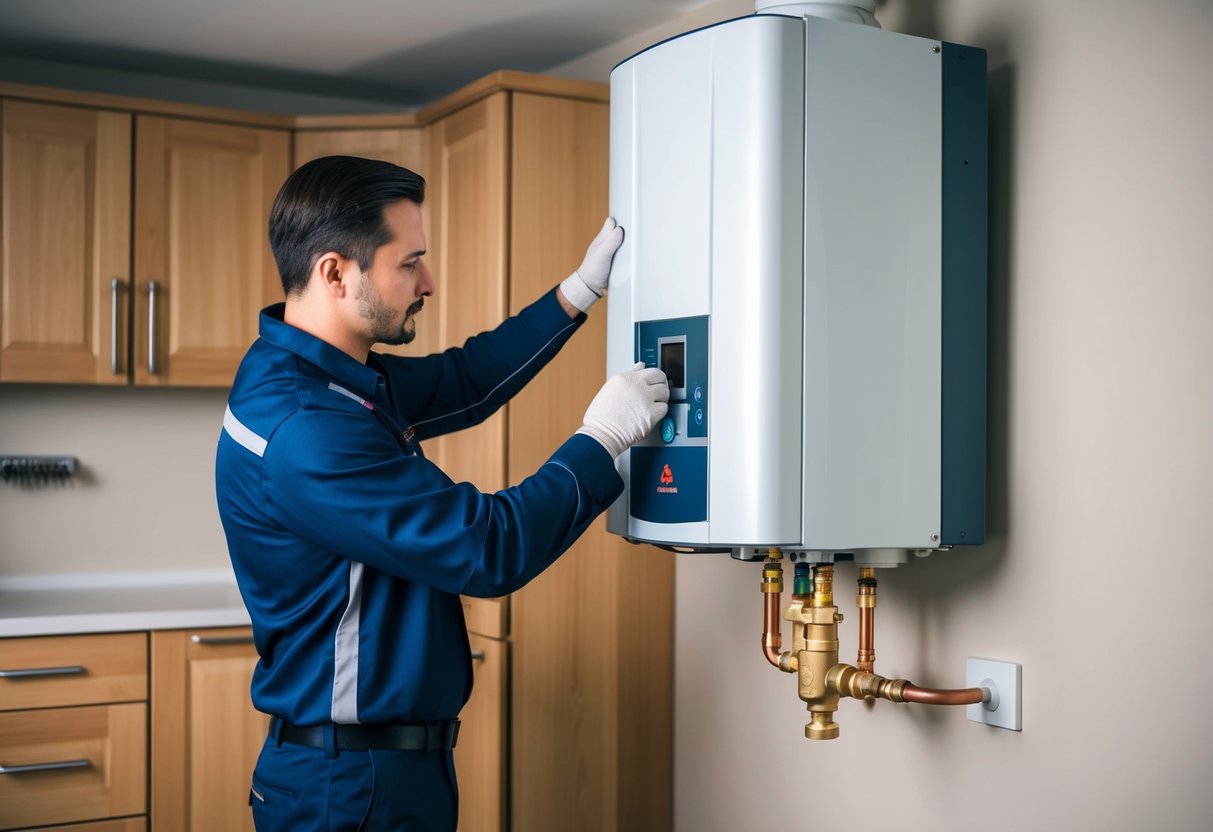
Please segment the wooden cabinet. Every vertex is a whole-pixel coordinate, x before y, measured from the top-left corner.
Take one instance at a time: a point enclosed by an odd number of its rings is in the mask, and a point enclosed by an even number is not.
[[[430,248],[428,261],[436,282],[435,296],[428,302],[431,329],[436,321],[440,348],[462,344],[467,338],[496,326],[507,316],[508,160],[506,138],[510,92],[501,91],[444,117],[427,128],[427,194]],[[483,491],[496,491],[506,486],[505,410],[476,426],[427,443],[427,452],[453,480],[472,482]]]
[[[0,829],[10,829],[85,821],[99,821],[127,816],[133,825],[112,828],[139,828],[146,810],[147,666],[147,636],[139,634],[0,639]]]
[[[142,115],[137,118],[135,228],[134,378],[139,385],[228,386],[244,353],[257,337],[259,308],[282,299],[281,285],[268,243],[266,227],[272,201],[290,169],[289,134],[283,131]]]
[[[151,821],[156,832],[253,831],[248,799],[252,772],[268,729],[268,717],[253,709],[248,688],[257,659],[249,627],[233,629],[152,632],[151,637],[151,701],[152,705],[151,780]]]
[[[0,381],[191,386],[226,386],[257,331],[257,309],[282,297],[266,235],[266,222],[273,197],[291,168],[289,130],[63,104],[4,99],[0,113],[0,190],[2,194],[0,252]]]
[[[502,832],[508,828],[508,797],[509,641],[471,633],[469,637],[473,660],[474,684],[473,691],[461,714],[460,736],[454,752],[460,796],[459,828],[468,832]]]
[[[601,519],[553,567],[508,600],[464,603],[469,627],[480,644],[478,628],[497,629],[508,654],[508,761],[503,812],[511,830],[663,830],[671,828],[673,556],[648,547],[634,547],[607,533]],[[426,127],[430,265],[437,280],[442,346],[454,345],[526,306],[576,268],[607,213],[608,113],[603,87],[546,81],[543,88],[507,83],[437,116]],[[530,476],[579,426],[586,407],[605,379],[605,304],[599,304],[560,355],[504,411],[479,427],[427,444],[427,452],[451,475],[492,491]],[[497,759],[496,746],[473,734],[460,741],[461,830],[494,830],[490,787],[468,796],[467,778],[480,778]],[[470,702],[463,724],[469,731],[484,716]],[[478,671],[477,686],[487,686],[487,667]]]
[[[125,384],[129,367],[126,305],[130,287],[130,254],[132,117],[127,113],[9,100],[0,101],[0,350],[0,381]]]
[[[332,155],[350,155],[390,162],[420,173],[422,158],[422,130],[414,126],[372,129],[314,129],[297,131],[294,138],[294,158],[296,167],[318,157]]]

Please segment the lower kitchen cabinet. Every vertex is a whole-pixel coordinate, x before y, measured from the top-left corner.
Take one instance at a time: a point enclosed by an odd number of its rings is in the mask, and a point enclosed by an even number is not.
[[[17,832],[147,832],[147,822],[145,817],[132,817],[104,821],[46,827],[39,827],[35,830],[20,830]]]
[[[460,812],[459,827],[464,832],[501,832],[507,828],[506,798],[509,644],[503,640],[470,633],[474,680],[472,695],[462,710],[460,734],[454,755],[460,796]]]
[[[248,804],[251,774],[268,729],[268,717],[254,710],[248,692],[257,657],[250,628],[160,631],[151,633],[151,822],[155,832],[253,831],[251,811]]]
[[[145,814],[147,806],[147,636],[143,633],[126,634],[0,639],[0,792],[0,830],[90,821],[89,826],[68,828],[139,829],[142,818],[118,820],[118,826],[105,826],[101,821]]]

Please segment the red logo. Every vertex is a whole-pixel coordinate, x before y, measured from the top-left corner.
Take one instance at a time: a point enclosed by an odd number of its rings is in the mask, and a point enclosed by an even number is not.
[[[673,485],[674,481],[674,476],[671,467],[666,463],[659,478],[660,485],[657,486],[656,491],[660,494],[678,494],[679,491],[677,487]]]

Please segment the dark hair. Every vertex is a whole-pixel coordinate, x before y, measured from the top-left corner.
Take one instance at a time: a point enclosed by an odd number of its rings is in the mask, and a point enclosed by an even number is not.
[[[292,173],[279,190],[271,209],[268,228],[269,241],[287,297],[302,293],[307,285],[311,269],[322,254],[331,250],[356,261],[363,270],[369,269],[376,249],[393,239],[382,214],[386,206],[407,198],[421,205],[424,198],[425,181],[421,176],[405,168],[386,162],[351,156],[326,156],[308,162]]]

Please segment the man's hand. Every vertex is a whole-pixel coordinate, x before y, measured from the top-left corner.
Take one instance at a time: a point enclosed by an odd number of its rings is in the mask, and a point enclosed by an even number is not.
[[[637,363],[634,367],[609,379],[595,396],[586,412],[583,425],[577,432],[589,435],[600,443],[613,457],[617,457],[625,450],[646,436],[656,423],[666,415],[668,409],[669,389],[665,374],[658,368],[646,368],[643,363]]]
[[[582,312],[586,312],[606,291],[612,260],[623,239],[623,230],[612,217],[608,217],[599,233],[588,247],[585,257],[580,267],[560,284],[561,293],[568,302]]]

